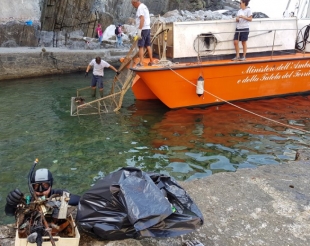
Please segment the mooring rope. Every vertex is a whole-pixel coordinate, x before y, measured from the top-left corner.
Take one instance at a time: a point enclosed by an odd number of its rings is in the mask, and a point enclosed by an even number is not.
[[[239,109],[251,114],[262,118],[275,123],[278,124],[282,125],[286,127],[296,129],[294,130],[302,131],[302,132],[310,134],[310,131],[307,131],[294,126],[283,123],[280,122],[269,118],[258,114],[246,109],[236,105],[219,97],[215,95],[210,92],[209,92],[204,89],[204,93],[205,92],[210,95],[218,99],[219,100],[228,104]],[[197,87],[197,85],[193,83],[181,75],[171,68],[172,67],[168,65],[167,67],[173,72],[180,77],[189,83],[196,87]]]

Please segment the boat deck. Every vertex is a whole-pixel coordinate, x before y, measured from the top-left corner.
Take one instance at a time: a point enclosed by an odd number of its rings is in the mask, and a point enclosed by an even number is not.
[[[250,57],[243,61],[232,61],[231,59],[211,60],[207,61],[195,62],[174,63],[169,61],[165,61],[155,60],[154,65],[152,66],[148,66],[149,58],[145,58],[143,62],[143,66],[137,67],[135,64],[132,68],[132,70],[141,72],[144,71],[163,69],[167,68],[167,67],[176,69],[181,68],[187,67],[214,66],[223,66],[239,64],[264,63],[270,61],[284,61],[305,60],[310,59],[310,53],[304,53],[296,52],[298,53],[290,54],[269,56]]]

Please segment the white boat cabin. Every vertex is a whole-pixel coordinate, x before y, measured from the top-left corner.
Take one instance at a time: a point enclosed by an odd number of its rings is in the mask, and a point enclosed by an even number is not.
[[[233,57],[235,53],[233,41],[236,25],[235,19],[217,20],[203,21],[164,23],[162,29],[159,33],[163,33],[153,42],[153,52],[161,58],[169,58],[175,61],[181,61],[193,59],[223,59]],[[249,38],[247,42],[247,57],[252,57],[268,55],[280,55],[291,54],[297,52],[310,52],[310,43],[307,42],[310,29],[310,6],[309,1],[302,0],[298,2],[300,7],[295,10],[299,16],[275,18],[261,18],[253,19],[250,23],[250,31]],[[287,15],[291,6],[291,1],[289,1],[283,14]],[[153,35],[160,25],[155,24],[152,30]],[[242,45],[239,41],[240,49],[242,55]]]

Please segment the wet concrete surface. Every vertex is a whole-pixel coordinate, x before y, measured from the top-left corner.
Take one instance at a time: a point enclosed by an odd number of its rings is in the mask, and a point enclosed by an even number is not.
[[[225,173],[218,173],[205,178],[188,182],[180,182],[180,185],[184,188],[199,207],[204,216],[204,225],[196,231],[181,237],[161,239],[153,238],[138,240],[131,239],[119,241],[99,241],[86,235],[82,232],[79,246],[96,246],[107,245],[111,246],[122,245],[132,246],[137,245],[161,246],[165,245],[174,246],[185,245],[188,240],[199,240],[204,246],[244,246],[248,245],[281,246],[304,246],[309,245],[310,235],[310,193],[309,189],[310,177],[310,150],[298,151],[297,160],[286,164],[261,166],[255,169],[242,169],[235,172]],[[14,245],[14,229],[10,226],[2,226],[0,230],[0,246]]]

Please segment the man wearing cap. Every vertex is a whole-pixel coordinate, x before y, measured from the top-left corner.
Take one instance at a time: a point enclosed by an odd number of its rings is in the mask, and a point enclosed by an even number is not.
[[[57,194],[62,195],[65,190],[59,189],[52,189],[53,181],[52,173],[47,169],[45,168],[41,168],[43,169],[38,169],[31,178],[31,184],[34,191],[37,197],[43,197],[47,198],[54,194]],[[24,194],[18,189],[16,188],[15,190],[11,191],[8,195],[6,199],[7,202],[5,206],[5,211],[6,215],[14,215],[18,205],[20,204],[22,199],[24,198]],[[70,194],[70,199],[68,203],[70,205],[74,206],[78,205],[81,196]]]

